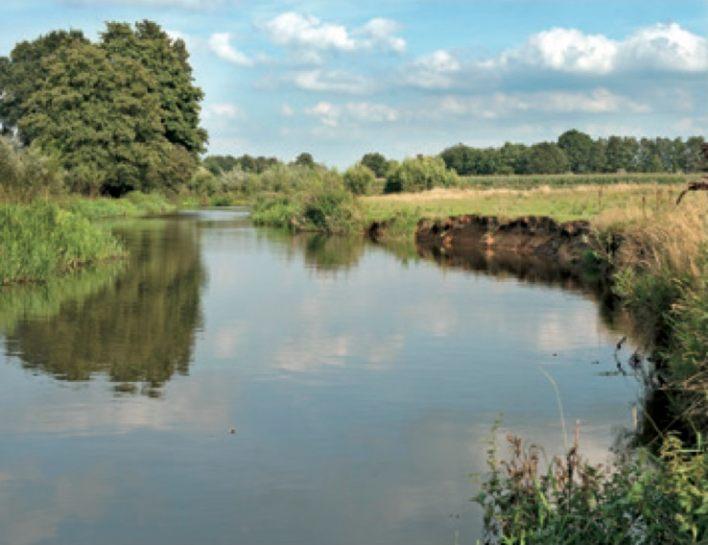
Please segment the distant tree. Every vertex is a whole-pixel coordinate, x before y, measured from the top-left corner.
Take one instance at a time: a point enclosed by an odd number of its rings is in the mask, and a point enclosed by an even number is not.
[[[567,172],[569,168],[569,162],[563,150],[556,143],[543,142],[531,146],[526,152],[524,160],[524,173],[529,174],[554,174]]]
[[[637,170],[637,160],[639,148],[638,142],[633,137],[628,137],[610,136],[607,141],[606,154],[606,171],[613,172],[624,171],[629,172]]]
[[[468,175],[473,173],[472,165],[473,161],[473,148],[472,148],[461,143],[441,151],[440,156],[445,164],[446,168],[454,171],[459,175]]]
[[[592,171],[592,159],[594,143],[592,138],[588,134],[572,129],[562,134],[558,139],[558,146],[564,151],[569,163],[570,170],[575,173],[584,173]]]
[[[215,175],[225,172],[227,172],[232,169],[238,164],[238,160],[234,157],[230,155],[210,155],[205,157],[202,163],[205,168]]]
[[[681,164],[682,171],[691,172],[698,172],[702,170],[703,161],[702,146],[705,142],[704,138],[700,136],[687,138],[683,150]]]
[[[359,162],[371,170],[377,178],[385,177],[388,166],[388,162],[383,154],[376,152],[366,153]]]
[[[522,144],[515,144],[507,142],[499,149],[499,168],[498,173],[503,174],[512,174],[510,173],[522,174],[525,167],[524,162],[528,147]]]
[[[346,187],[353,193],[357,195],[362,195],[369,192],[376,179],[375,175],[369,167],[361,163],[359,163],[346,170],[343,176],[343,180]]]
[[[596,172],[598,173],[606,171],[607,161],[607,140],[601,138],[593,142],[588,164],[589,168],[586,172]]]
[[[443,160],[439,157],[418,156],[414,158],[407,158],[388,173],[384,190],[388,193],[406,191],[420,191],[437,187],[450,187],[458,181],[454,171],[447,169]]]
[[[313,157],[310,153],[304,152],[299,154],[294,161],[295,166],[296,165],[310,167],[315,167],[315,162]]]

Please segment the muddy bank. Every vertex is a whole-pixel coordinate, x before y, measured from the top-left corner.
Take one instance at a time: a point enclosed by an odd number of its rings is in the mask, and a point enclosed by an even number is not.
[[[452,256],[464,256],[481,252],[525,258],[531,261],[541,262],[571,272],[580,272],[582,264],[592,249],[590,224],[585,221],[575,221],[560,223],[548,217],[531,216],[505,220],[490,216],[465,215],[439,220],[419,220],[415,234],[416,244],[421,248]]]

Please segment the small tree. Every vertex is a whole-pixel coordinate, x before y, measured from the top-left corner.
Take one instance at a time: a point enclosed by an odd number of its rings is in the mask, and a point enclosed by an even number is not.
[[[375,181],[375,176],[371,169],[363,164],[359,163],[351,167],[344,173],[343,177],[344,183],[348,190],[357,195],[367,194]]]
[[[297,156],[294,162],[295,165],[310,167],[315,167],[315,162],[313,157],[310,153],[304,152]]]
[[[363,156],[360,162],[363,165],[369,168],[377,178],[385,177],[388,165],[388,162],[383,154],[376,152],[368,153]]]

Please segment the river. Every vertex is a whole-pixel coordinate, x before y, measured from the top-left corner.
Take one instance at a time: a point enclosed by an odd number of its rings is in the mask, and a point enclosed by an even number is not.
[[[564,448],[563,419],[569,436],[579,420],[583,451],[602,461],[619,432],[631,425],[631,406],[637,399],[638,385],[632,377],[613,376],[615,344],[623,334],[589,292],[558,282],[531,281],[512,274],[449,266],[353,238],[295,236],[251,226],[243,209],[185,212],[171,217],[117,222],[115,228],[132,254],[126,264],[41,286],[6,289],[0,295],[0,543],[10,545],[280,545],[473,544],[481,532],[481,511],[469,500],[478,491],[469,474],[485,471],[485,453],[493,424],[502,415],[502,427],[541,443],[550,455]]]

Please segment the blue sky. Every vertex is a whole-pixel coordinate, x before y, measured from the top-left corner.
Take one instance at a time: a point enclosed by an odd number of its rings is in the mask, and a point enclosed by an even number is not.
[[[221,0],[0,0],[0,55],[7,55],[15,43],[58,28],[79,28],[95,38],[106,20],[134,21],[146,18],[156,21],[172,34],[187,40],[196,81],[205,91],[203,123],[210,133],[210,153],[265,154],[290,159],[301,151],[310,151],[318,160],[343,167],[365,153],[374,149],[396,158],[419,153],[434,153],[458,141],[481,146],[552,139],[567,128],[577,127],[599,137],[610,134],[680,136],[706,133],[708,115],[708,1],[704,0],[591,0],[437,0],[281,1]]]

